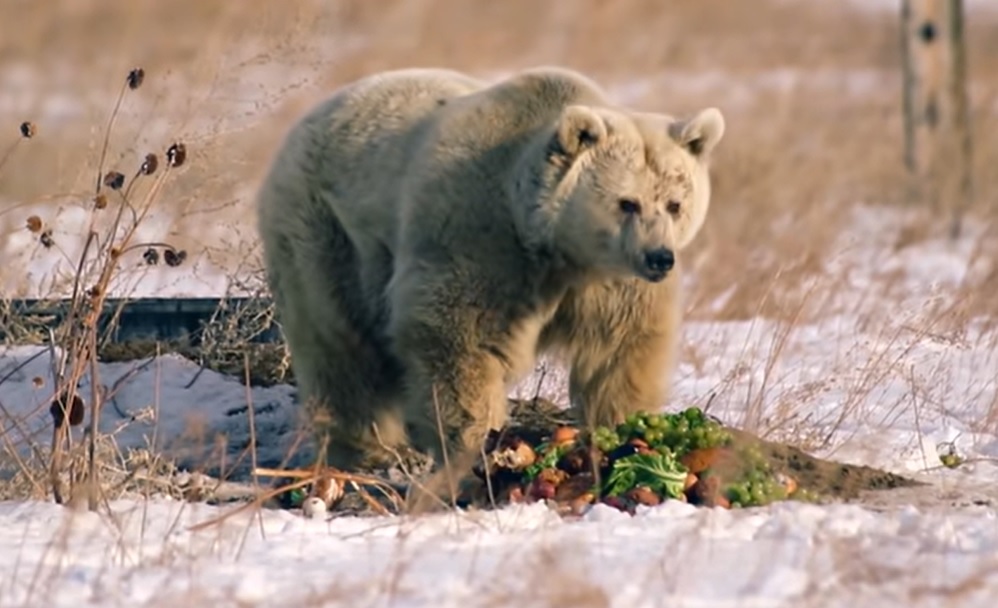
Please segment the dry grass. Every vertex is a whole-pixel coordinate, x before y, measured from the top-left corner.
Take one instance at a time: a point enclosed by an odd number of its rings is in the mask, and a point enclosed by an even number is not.
[[[819,271],[846,210],[857,202],[903,202],[898,31],[893,15],[874,16],[841,3],[789,2],[733,3],[722,0],[684,0],[664,4],[646,0],[494,3],[414,0],[378,2],[294,3],[293,10],[264,3],[182,2],[163,3],[59,3],[60,9],[20,10],[16,26],[6,26],[0,64],[24,80],[0,112],[11,128],[27,117],[38,123],[39,136],[13,154],[0,177],[0,234],[11,237],[4,252],[43,269],[55,254],[24,238],[24,220],[35,208],[69,250],[78,228],[72,210],[90,187],[111,85],[130,67],[141,64],[151,76],[147,91],[120,115],[111,142],[111,165],[137,158],[166,138],[190,141],[193,163],[163,191],[164,206],[152,217],[154,229],[192,254],[192,266],[204,280],[224,285],[224,275],[248,274],[257,263],[256,236],[249,218],[252,192],[277,142],[293,118],[336,85],[371,71],[417,64],[446,65],[487,75],[541,63],[560,63],[588,71],[637,107],[683,113],[709,104],[720,106],[729,116],[729,133],[715,163],[715,213],[689,257],[700,278],[689,304],[693,316],[734,285],[736,292],[713,316],[742,319],[757,313],[780,318],[796,307],[790,295],[803,276]],[[988,34],[994,17],[968,19],[979,214],[993,211],[995,174],[987,169],[995,158],[998,46]],[[4,286],[24,289],[25,278],[4,267]]]

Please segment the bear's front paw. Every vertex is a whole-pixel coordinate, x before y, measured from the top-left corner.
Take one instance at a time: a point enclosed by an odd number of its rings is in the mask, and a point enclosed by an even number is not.
[[[458,503],[459,497],[463,494],[462,489],[467,481],[477,481],[473,468],[476,462],[478,451],[465,449],[457,451],[448,451],[447,459],[436,462],[434,472],[426,478],[409,480],[409,490],[406,501],[406,511],[411,514],[419,514],[450,509]]]

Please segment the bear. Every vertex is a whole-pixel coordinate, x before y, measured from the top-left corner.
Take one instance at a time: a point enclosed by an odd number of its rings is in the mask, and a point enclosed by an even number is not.
[[[682,319],[681,255],[703,226],[711,200],[709,162],[726,129],[722,112],[711,106],[683,118],[618,106],[590,77],[566,67],[542,66],[521,70],[492,83],[445,68],[407,68],[374,73],[342,86],[300,118],[288,131],[258,189],[257,211],[266,279],[290,354],[299,400],[310,412],[328,464],[344,470],[389,466],[408,450],[429,455],[436,466],[479,455],[490,430],[504,427],[510,389],[546,355],[567,365],[571,407],[585,426],[617,424],[633,411],[661,409],[668,395]]]

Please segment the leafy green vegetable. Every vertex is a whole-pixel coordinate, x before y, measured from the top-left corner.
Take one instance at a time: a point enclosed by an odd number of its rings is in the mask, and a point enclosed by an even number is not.
[[[664,497],[677,498],[683,493],[687,472],[684,466],[673,457],[661,452],[635,454],[618,459],[614,463],[605,487],[606,494],[610,496],[619,496],[639,485],[644,485]]]
[[[564,454],[571,450],[573,446],[572,444],[552,445],[545,443],[537,446],[536,453],[543,455],[531,465],[524,470],[524,476],[528,481],[534,479],[542,470],[555,467]]]
[[[305,490],[301,488],[297,488],[290,490],[290,503],[294,508],[300,507],[306,496]]]

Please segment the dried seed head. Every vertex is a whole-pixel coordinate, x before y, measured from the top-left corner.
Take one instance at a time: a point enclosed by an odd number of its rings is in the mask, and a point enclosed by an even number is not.
[[[127,82],[130,89],[135,90],[143,83],[145,74],[143,68],[134,68],[129,73],[127,77]]]
[[[146,155],[139,172],[144,175],[150,175],[154,173],[158,167],[158,157],[152,153]]]
[[[113,258],[119,258],[121,254],[121,250],[117,247],[112,247],[110,251],[110,256]]]
[[[146,264],[151,266],[157,264],[159,260],[159,255],[158,251],[154,248],[150,246],[143,254],[143,258]]]
[[[32,378],[32,383],[35,388],[42,388],[44,385],[44,380],[41,376],[36,376]]]
[[[107,198],[105,194],[101,193],[95,197],[94,202],[94,209],[101,210],[106,208],[108,203],[107,202]]]
[[[174,267],[181,265],[187,256],[186,250],[181,250],[165,249],[163,255],[164,262],[169,266]]]
[[[177,142],[170,146],[167,151],[166,156],[169,166],[176,167],[183,165],[186,159],[186,148],[185,144]]]
[[[29,231],[33,233],[37,233],[41,231],[43,227],[43,223],[40,217],[36,215],[31,215],[33,216],[28,217],[26,222],[26,226]]]
[[[71,406],[67,407],[67,395],[64,393],[55,399],[50,407],[50,413],[53,419],[53,423],[56,428],[60,428],[65,424],[67,412],[70,426],[77,426],[83,422],[85,411],[85,405],[82,399],[79,395],[74,395]]]
[[[87,291],[88,296],[94,299],[99,297],[101,293],[101,287],[95,285],[90,288]]]
[[[51,227],[43,231],[40,236],[39,239],[42,245],[47,248],[50,248],[54,245],[54,241]]]
[[[33,137],[36,133],[36,126],[31,121],[25,121],[20,124],[19,130],[23,138],[29,138]]]
[[[77,395],[74,398],[72,406],[69,413],[69,420],[70,426],[78,426],[83,423],[85,412],[85,405],[81,397]]]
[[[105,174],[103,181],[104,185],[114,190],[119,190],[124,184],[125,176],[119,172],[115,171],[110,171]]]

